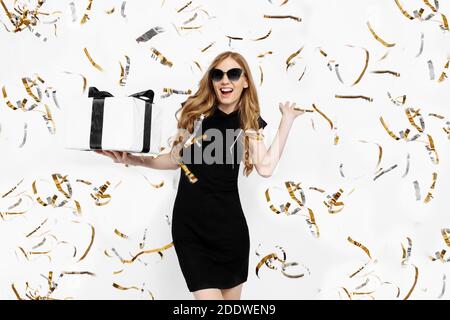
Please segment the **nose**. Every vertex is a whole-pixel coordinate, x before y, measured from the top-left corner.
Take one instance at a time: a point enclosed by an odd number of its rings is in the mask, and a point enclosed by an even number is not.
[[[225,72],[220,82],[222,84],[220,85],[230,84],[231,82],[228,78],[226,73]]]

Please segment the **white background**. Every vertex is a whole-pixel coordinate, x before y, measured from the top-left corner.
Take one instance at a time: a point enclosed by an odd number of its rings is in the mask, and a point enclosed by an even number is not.
[[[64,107],[75,97],[83,95],[81,73],[87,78],[88,84],[118,96],[149,89],[155,90],[155,102],[165,107],[163,147],[176,127],[174,113],[187,96],[177,94],[161,100],[163,87],[195,91],[202,74],[193,61],[199,62],[204,72],[216,55],[226,50],[238,51],[248,60],[258,91],[262,117],[266,120],[266,146],[270,145],[280,122],[279,102],[292,101],[310,110],[312,102],[332,120],[338,130],[331,130],[327,121],[317,113],[307,113],[295,119],[282,157],[273,175],[266,179],[253,172],[250,177],[239,176],[240,195],[250,231],[251,245],[249,277],[241,296],[246,299],[348,299],[341,287],[350,291],[371,292],[376,299],[396,299],[398,287],[404,299],[414,282],[414,264],[419,269],[418,281],[410,299],[435,299],[441,294],[444,274],[448,275],[448,265],[428,257],[447,247],[439,231],[450,226],[448,203],[450,141],[442,128],[449,119],[449,80],[437,81],[450,54],[450,34],[439,27],[440,14],[426,22],[406,19],[392,0],[290,1],[280,7],[281,1],[196,1],[178,14],[185,1],[126,1],[125,18],[120,15],[121,1],[94,1],[86,24],[79,23],[89,1],[75,1],[77,20],[73,22],[68,1],[47,1],[41,9],[45,12],[62,11],[50,17],[40,16],[44,22],[59,16],[56,38],[52,24],[39,24],[34,29],[49,39],[44,42],[27,30],[16,33],[1,32],[0,80],[12,102],[28,97],[20,79],[38,74],[46,81],[41,87],[51,86],[56,89],[60,110],[47,96],[36,110],[44,111],[44,102],[49,106],[56,125],[56,134],[50,134],[40,113],[10,110],[3,99],[0,108],[0,145],[2,151],[0,189],[2,195],[24,179],[15,192],[0,200],[0,211],[5,212],[22,197],[24,202],[13,210],[28,210],[20,217],[5,216],[0,222],[0,299],[15,299],[11,284],[24,296],[27,282],[42,295],[46,295],[48,271],[90,271],[96,275],[66,275],[59,282],[52,298],[99,299],[148,299],[150,294],[134,290],[121,291],[111,285],[144,287],[158,299],[193,299],[185,284],[173,247],[164,252],[163,259],[153,253],[130,265],[123,265],[116,256],[108,258],[103,251],[113,247],[127,260],[139,251],[139,243],[147,227],[146,250],[171,243],[170,227],[164,215],[170,220],[180,171],[160,171],[139,167],[125,167],[97,154],[64,149],[61,140]],[[268,187],[275,207],[291,200],[284,186],[285,180],[300,183],[306,194],[306,206],[314,211],[321,237],[313,237],[303,216],[277,215],[269,209],[264,193]],[[73,188],[73,199],[80,201],[83,212],[79,218],[68,208],[43,207],[37,202],[31,186],[36,179],[41,198],[58,194],[58,202],[63,199],[50,177],[54,173],[66,174]],[[280,252],[275,246],[284,247],[288,261],[303,264],[311,271],[301,278],[289,279],[278,270],[262,267],[257,278],[254,270],[261,258],[254,253],[260,243],[260,255]],[[387,134],[378,119],[381,115],[395,134],[410,127],[412,136],[418,132],[409,124],[404,107],[420,108],[425,121],[425,133],[416,142],[396,141]],[[112,183],[107,192],[113,199],[105,206],[96,206],[90,195],[92,188],[75,180],[84,179],[99,187],[108,180]],[[374,263],[358,276],[373,271],[367,286],[355,290],[368,276],[348,277],[370,259],[363,251],[347,241],[348,235],[369,249]],[[329,214],[323,200],[343,188],[344,209],[335,215]],[[70,244],[56,244],[51,238],[35,251],[50,251],[49,256],[33,255],[28,261],[17,247],[30,251],[49,233]],[[373,181],[379,151],[375,142],[384,148],[380,166],[386,169],[397,163],[397,168]],[[126,86],[119,86],[119,60],[125,65],[125,54],[132,60]],[[440,163],[433,164],[425,147],[426,133],[433,136]],[[166,30],[147,42],[138,43],[134,40],[150,28],[160,26]],[[189,26],[203,26],[199,31],[176,31],[172,24],[180,26],[196,12],[198,16]],[[402,244],[407,246],[407,236],[413,243],[409,265],[401,267]],[[432,11],[419,0],[402,2],[409,14],[423,6],[426,16]],[[174,64],[171,68],[151,58],[150,47],[155,47]],[[397,45],[388,49],[373,38],[366,24],[368,20],[382,39]],[[95,242],[86,258],[77,262],[88,245],[91,235],[89,223],[95,227]],[[362,47],[370,51],[369,67],[361,81],[352,86],[364,66],[365,53]],[[27,238],[27,234],[48,218],[41,231],[51,230],[41,237]],[[330,59],[338,61],[344,85],[327,66]],[[429,204],[423,201],[431,185],[433,171],[438,174],[433,196]],[[406,106],[396,106],[387,97],[388,91],[395,97],[407,94]],[[334,94],[371,96],[374,102],[359,99],[335,99]],[[294,59],[295,65],[286,71],[286,58],[303,46],[303,52]],[[263,19],[264,14],[299,16],[302,22],[291,19]],[[84,54],[84,46],[104,71],[94,69]],[[442,0],[439,11],[450,17],[450,5]],[[402,75],[372,74],[371,70],[393,70]],[[430,81],[427,60],[434,62],[435,79]],[[422,198],[417,202],[413,183],[417,179]],[[126,241],[113,233],[116,228],[131,238]],[[418,57],[421,31],[424,35],[424,50]],[[25,122],[28,127],[27,141],[21,149]],[[410,156],[409,173],[403,178],[408,152]],[[430,111],[445,116],[445,121],[427,115]],[[270,31],[272,35],[261,41],[251,41]],[[2,10],[1,19],[11,30],[11,25]],[[151,186],[162,181],[165,185],[157,190]],[[368,299],[369,295],[354,295],[353,299]],[[260,85],[260,67],[264,71],[264,82]],[[245,39],[228,41],[227,35]],[[216,43],[205,52],[200,51],[212,42]],[[308,188],[315,187],[325,190],[323,194]],[[333,144],[335,132],[340,138],[338,144]],[[110,15],[104,12],[113,7],[116,11]],[[338,171],[342,162],[345,178]],[[320,54],[319,47],[327,53],[327,58]],[[74,245],[77,249],[76,258],[72,257]],[[304,271],[294,266],[292,273]],[[297,81],[306,66],[304,78]],[[5,1],[12,11],[12,1]],[[261,59],[256,56],[271,51]],[[379,60],[389,50],[388,57]],[[207,11],[211,19],[199,7]]]

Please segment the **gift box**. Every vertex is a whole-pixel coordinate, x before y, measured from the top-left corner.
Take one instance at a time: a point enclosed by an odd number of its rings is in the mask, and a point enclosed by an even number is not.
[[[123,97],[115,97],[107,91],[100,91],[95,87],[89,87],[88,97],[80,97],[72,100],[65,106],[64,113],[65,122],[64,129],[64,145],[66,149],[87,150],[109,150],[124,151],[136,153],[159,153],[161,144],[162,109],[153,103],[154,93],[151,89]]]

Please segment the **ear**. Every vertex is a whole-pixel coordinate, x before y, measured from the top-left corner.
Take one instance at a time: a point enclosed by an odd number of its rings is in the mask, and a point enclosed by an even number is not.
[[[246,75],[244,75],[244,86],[242,87],[247,88],[248,88],[248,80]]]

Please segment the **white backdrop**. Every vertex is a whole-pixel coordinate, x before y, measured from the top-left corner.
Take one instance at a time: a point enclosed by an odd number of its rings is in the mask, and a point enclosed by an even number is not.
[[[407,19],[393,0],[299,1],[195,1],[178,13],[188,1],[127,1],[121,15],[122,1],[93,1],[87,22],[79,24],[90,1],[74,0],[75,16],[68,0],[46,0],[40,11],[54,14],[41,16],[34,29],[40,37],[26,29],[15,33],[1,29],[0,81],[7,93],[0,108],[0,144],[1,148],[0,213],[0,299],[16,299],[13,286],[22,298],[27,294],[48,296],[48,276],[50,270],[57,287],[49,297],[61,299],[152,299],[191,299],[172,247],[164,251],[162,257],[156,253],[145,254],[131,264],[123,264],[112,248],[126,261],[143,250],[138,246],[146,232],[145,249],[159,248],[171,242],[170,221],[180,171],[161,171],[140,167],[125,167],[97,154],[63,149],[64,108],[75,97],[83,95],[83,74],[88,84],[118,96],[149,89],[155,90],[155,103],[165,106],[162,147],[176,127],[174,114],[186,97],[177,93],[162,99],[163,88],[195,91],[202,74],[215,56],[226,50],[238,51],[248,60],[258,89],[262,116],[268,124],[265,130],[266,146],[270,145],[280,122],[279,102],[292,101],[309,110],[314,104],[334,125],[317,112],[304,114],[295,120],[281,160],[271,178],[261,178],[255,171],[247,178],[240,173],[239,186],[242,205],[250,228],[251,248],[249,277],[242,294],[243,299],[432,299],[450,297],[444,289],[448,273],[447,255],[433,262],[429,256],[448,248],[440,230],[450,227],[448,207],[450,139],[444,128],[449,128],[449,78],[441,75],[450,56],[450,33],[442,27],[442,14],[450,15],[450,3],[442,0],[434,17],[426,21]],[[24,77],[35,79],[37,73],[44,81],[39,88],[55,88],[59,109],[52,97],[44,96],[34,111],[13,110],[6,104],[27,98],[27,108],[34,102],[21,83]],[[285,181],[300,183],[305,195],[305,208],[296,215],[274,214],[264,192],[269,188],[272,204],[279,209],[281,203],[291,202],[291,211],[297,206],[285,188]],[[69,203],[63,207],[43,206],[36,200],[58,195],[57,204],[65,198],[51,178],[56,172],[66,177],[74,191]],[[305,273],[300,279],[283,276],[280,261],[272,261],[273,270],[264,265],[256,276],[255,269],[262,257],[274,252],[282,259],[282,252],[276,246],[282,247],[286,254],[286,262],[298,262],[300,266],[286,267],[287,274]],[[342,187],[344,207],[339,213],[330,214],[324,202]],[[112,199],[105,206],[97,206],[90,194],[108,180],[111,184],[106,192]],[[405,108],[419,109],[426,127],[421,133],[409,123]],[[409,138],[421,134],[415,141],[394,140],[381,125],[381,116],[395,135],[409,127]],[[410,13],[424,7],[423,18],[434,11],[422,1],[403,1],[404,10]],[[119,61],[125,66],[125,54],[131,59],[130,70],[125,86],[119,85],[120,73]],[[320,234],[317,238],[311,233],[305,218],[308,207],[313,211]],[[136,38],[157,25],[165,29],[147,42],[137,42]],[[57,131],[53,134],[49,131],[42,116],[45,105],[50,109]],[[433,163],[426,149],[428,134],[432,136],[440,163]],[[151,57],[152,46],[174,64],[170,68]],[[406,94],[406,104],[397,106],[389,100],[387,91],[395,98]],[[412,243],[410,255],[402,266],[402,244],[408,251],[408,236]],[[368,21],[379,37],[396,46],[386,47],[369,32]],[[352,85],[365,67],[365,49],[370,53],[367,69],[359,83]],[[335,98],[336,95],[366,95],[374,100]],[[87,48],[94,61],[104,69],[100,71],[92,66],[82,49]],[[342,83],[326,64],[338,63]],[[302,20],[267,18],[263,15],[291,15]],[[290,61],[294,63],[286,72],[286,59],[302,47],[302,51]],[[349,241],[348,236],[368,248],[370,256]],[[378,168],[387,169],[396,165],[393,169],[373,181]],[[1,21],[11,30],[12,26],[4,11],[0,11]],[[59,273],[88,270],[91,274],[66,274],[58,280]],[[200,25],[200,29],[176,31],[175,27]],[[388,70],[400,73],[399,78],[388,73],[376,74],[374,70]],[[80,215],[73,213],[75,199],[83,209]],[[431,77],[427,62],[432,61],[435,77]],[[420,199],[416,198],[414,180],[418,183]],[[379,151],[377,144],[382,148],[381,162],[377,168]],[[349,277],[367,262],[366,267],[355,276]],[[115,228],[129,238],[125,239],[114,233]],[[3,1],[12,12],[13,1]],[[57,18],[56,26],[43,23]],[[437,175],[435,186],[431,189],[434,171]],[[428,192],[432,192],[431,201],[424,202]],[[38,194],[34,194],[32,185],[35,180]],[[27,136],[22,146],[25,123]],[[3,196],[20,182],[15,191]],[[254,41],[270,32],[268,38]],[[229,41],[228,36],[244,38]],[[182,25],[196,14],[194,21]],[[89,186],[76,179],[90,181]],[[25,212],[18,216],[7,212]],[[163,182],[159,189],[151,186]],[[112,15],[105,12],[114,7]],[[42,227],[28,237],[43,222]]]

